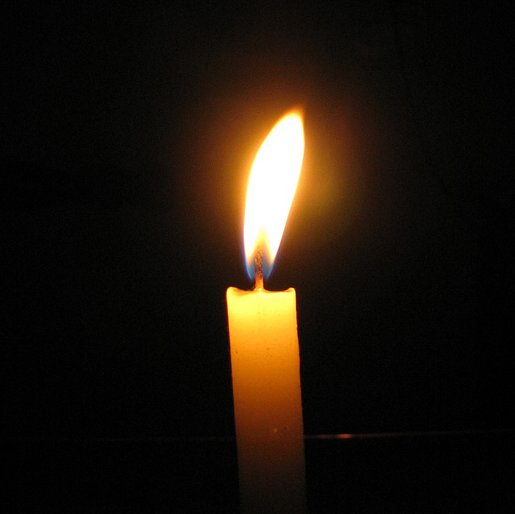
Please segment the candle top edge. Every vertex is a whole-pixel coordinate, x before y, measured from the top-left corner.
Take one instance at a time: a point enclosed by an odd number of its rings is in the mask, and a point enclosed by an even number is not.
[[[264,289],[255,290],[257,289],[247,290],[241,289],[231,286],[226,290],[226,295],[244,296],[249,295],[267,295],[290,294],[295,294],[295,289],[291,287],[285,290],[279,291],[272,291]]]

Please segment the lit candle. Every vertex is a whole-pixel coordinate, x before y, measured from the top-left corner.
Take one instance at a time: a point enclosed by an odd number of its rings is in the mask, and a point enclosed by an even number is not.
[[[304,151],[304,139],[302,118],[297,112],[291,112],[283,117],[274,127],[258,151],[249,177],[245,212],[244,237],[247,271],[256,284],[253,291],[244,291],[230,287],[227,293],[235,422],[236,428],[241,508],[244,513],[302,513],[306,511],[303,421],[302,416],[299,351],[296,316],[296,298],[294,289],[278,292],[264,290],[264,280],[269,276],[279,246],[298,182]]]

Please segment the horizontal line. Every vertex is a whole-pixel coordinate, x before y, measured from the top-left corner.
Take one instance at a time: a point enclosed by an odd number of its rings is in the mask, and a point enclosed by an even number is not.
[[[235,440],[235,436],[187,436],[183,437],[173,436],[138,437],[29,437],[17,436],[19,437],[4,437],[0,441],[19,442],[66,442],[85,443],[89,442],[106,443],[173,443],[216,442],[230,442]],[[417,431],[362,433],[316,434],[307,434],[304,436],[306,440],[344,440],[401,438],[424,437],[440,437],[494,435],[506,435],[515,434],[515,429],[467,429],[461,430]]]
[[[414,437],[449,436],[474,435],[486,435],[509,434],[515,434],[515,429],[467,429],[465,430],[450,430],[428,431],[414,431],[392,432],[364,433],[352,433],[330,434],[306,434],[304,439],[313,440],[334,440],[357,439],[391,438]]]

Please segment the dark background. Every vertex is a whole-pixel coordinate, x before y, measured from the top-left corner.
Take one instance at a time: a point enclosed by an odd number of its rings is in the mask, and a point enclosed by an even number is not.
[[[3,10],[1,132],[4,320],[2,324],[3,430],[6,437],[99,437],[224,436],[234,434],[225,298],[228,285],[248,288],[241,247],[245,184],[254,153],[276,120],[294,105],[305,111],[306,151],[302,177],[269,288],[277,290],[292,286],[297,289],[305,433],[409,431],[511,428],[508,416],[513,407],[512,315],[507,306],[513,297],[512,161],[505,149],[510,137],[508,19],[500,4],[479,10],[457,3],[443,9],[423,2],[352,2],[296,4],[155,3],[133,6],[19,3]]]

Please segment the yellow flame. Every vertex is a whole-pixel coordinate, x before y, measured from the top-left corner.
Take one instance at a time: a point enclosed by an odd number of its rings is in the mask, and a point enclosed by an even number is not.
[[[301,170],[304,151],[304,137],[302,116],[297,112],[293,110],[280,119],[265,139],[256,155],[250,174],[247,189],[244,228],[244,245],[247,267],[252,263],[255,254],[258,249],[263,253],[263,257],[271,267],[277,253],[297,186]]]

